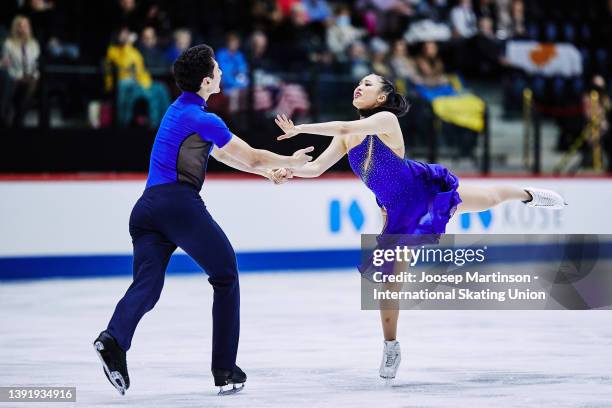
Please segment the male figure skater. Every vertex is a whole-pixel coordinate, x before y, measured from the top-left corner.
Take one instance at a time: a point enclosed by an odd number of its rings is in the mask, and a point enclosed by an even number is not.
[[[209,155],[237,169],[266,176],[273,179],[273,172],[264,169],[299,167],[312,159],[307,153],[313,151],[312,147],[296,151],[292,156],[282,156],[263,150],[254,149],[237,136],[233,135],[219,117],[207,111],[206,101],[211,94],[218,93],[222,73],[215,59],[213,50],[208,45],[198,45],[185,51],[173,65],[175,80],[182,93],[166,112],[156,136],[151,154],[149,172],[145,190],[133,208],[130,219],[129,228],[133,243],[133,281],[124,296],[119,302],[107,327],[93,343],[102,362],[106,376],[113,386],[123,395],[130,386],[126,358],[136,327],[143,315],[154,307],[160,296],[164,281],[165,270],[172,253],[179,246],[206,271],[214,291],[213,313],[212,372],[216,386],[220,387],[220,394],[236,392],[244,386],[246,375],[236,364],[239,335],[239,282],[235,253],[227,237],[208,212],[199,194],[204,180]],[[222,387],[230,384],[234,387],[228,391]]]

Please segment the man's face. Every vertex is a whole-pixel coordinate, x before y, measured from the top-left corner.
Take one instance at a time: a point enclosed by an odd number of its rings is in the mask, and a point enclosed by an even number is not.
[[[188,49],[191,44],[191,36],[190,32],[186,31],[181,31],[176,34],[175,40],[175,44],[178,49],[182,51]]]
[[[150,48],[154,47],[156,45],[157,41],[155,31],[151,28],[146,28],[142,33],[142,42],[145,47]]]
[[[240,41],[238,37],[233,36],[228,39],[228,49],[233,52],[237,51],[239,49],[240,45]]]
[[[120,6],[123,11],[128,12],[132,11],[135,7],[135,0],[120,0],[119,3]]]
[[[216,60],[214,60],[213,78],[208,77],[203,79],[203,88],[210,94],[220,93],[220,87],[222,72]]]

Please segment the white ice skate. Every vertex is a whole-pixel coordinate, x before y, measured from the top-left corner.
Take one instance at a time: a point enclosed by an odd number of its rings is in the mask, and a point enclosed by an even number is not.
[[[391,341],[384,341],[384,347],[383,354],[379,373],[380,377],[388,381],[395,378],[399,365],[401,361],[401,356],[400,343],[395,340]]]
[[[540,189],[532,187],[524,187],[524,190],[528,192],[532,196],[531,200],[524,203],[529,207],[539,208],[543,208],[555,210],[559,210],[564,208],[567,204],[563,198],[557,193],[553,191],[544,189]]]

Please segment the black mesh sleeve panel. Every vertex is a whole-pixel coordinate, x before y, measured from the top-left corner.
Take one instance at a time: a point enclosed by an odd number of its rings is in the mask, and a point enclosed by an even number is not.
[[[177,160],[177,180],[180,182],[187,182],[201,189],[204,181],[208,158],[212,147],[212,143],[204,140],[197,134],[194,133],[183,140],[179,149]]]

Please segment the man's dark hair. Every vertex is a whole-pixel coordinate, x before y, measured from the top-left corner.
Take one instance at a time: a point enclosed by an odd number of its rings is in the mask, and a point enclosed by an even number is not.
[[[213,77],[214,63],[214,51],[210,46],[202,44],[190,48],[184,51],[173,64],[173,72],[177,86],[182,91],[199,92],[204,77]]]

